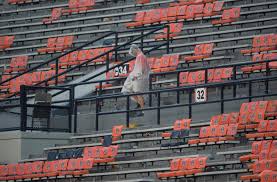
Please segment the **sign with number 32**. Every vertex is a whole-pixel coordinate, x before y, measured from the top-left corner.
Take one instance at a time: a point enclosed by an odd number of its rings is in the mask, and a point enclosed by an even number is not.
[[[207,100],[207,89],[205,88],[198,88],[194,90],[195,94],[194,93],[195,97],[195,102],[206,102]]]

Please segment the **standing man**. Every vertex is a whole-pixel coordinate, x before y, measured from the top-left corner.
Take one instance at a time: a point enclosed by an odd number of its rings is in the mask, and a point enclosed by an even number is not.
[[[125,82],[122,89],[122,93],[135,93],[144,92],[148,90],[149,82],[149,76],[151,69],[149,65],[146,57],[141,50],[137,45],[133,44],[130,48],[129,53],[131,55],[135,57],[136,57],[135,64],[133,71],[130,73]],[[135,101],[140,107],[142,109],[144,108],[144,104],[145,104],[143,95],[140,95],[136,96],[132,96],[131,99]],[[140,112],[136,114],[138,115],[136,116],[143,116],[145,112]]]

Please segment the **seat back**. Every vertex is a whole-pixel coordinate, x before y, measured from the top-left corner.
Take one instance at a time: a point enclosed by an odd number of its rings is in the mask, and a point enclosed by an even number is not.
[[[70,9],[78,8],[79,6],[79,1],[77,0],[69,0],[69,1],[68,5]]]
[[[55,47],[57,40],[57,38],[55,37],[53,38],[48,38],[47,48],[48,46],[48,48],[52,48]]]
[[[170,161],[170,170],[172,171],[176,171],[180,169],[180,167],[181,159],[174,159]]]
[[[181,72],[179,76],[179,80],[180,84],[187,84],[188,82],[188,80],[189,72]]]
[[[187,129],[191,129],[190,128],[191,119],[183,119],[181,120],[176,120],[173,127],[173,130],[178,131]]]
[[[224,1],[217,1],[213,2],[213,12],[218,12],[222,11],[223,5],[224,5]]]
[[[112,131],[112,136],[115,137],[121,137],[122,135],[122,131],[124,127],[123,125],[119,125],[117,126],[113,126]]]
[[[8,167],[8,176],[13,176],[17,175],[17,172],[18,164],[9,164],[7,165]]]
[[[0,165],[0,177],[4,177],[8,175],[8,166],[6,165]]]
[[[219,125],[219,124],[221,120],[222,115],[215,115],[217,116],[212,116],[210,120],[210,124],[211,126],[214,125]]]

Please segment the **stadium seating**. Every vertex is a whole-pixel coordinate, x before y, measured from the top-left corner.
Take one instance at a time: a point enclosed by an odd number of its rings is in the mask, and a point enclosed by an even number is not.
[[[254,37],[253,39],[252,46],[254,48],[250,49],[246,49],[242,50],[241,51],[242,54],[246,54],[257,53],[267,51],[276,50],[276,44],[277,37],[276,39],[276,34],[269,34],[267,35],[263,35]]]
[[[218,20],[214,20],[213,19],[212,24],[216,25],[217,24],[223,24],[230,23],[236,21],[237,21],[240,16],[240,8],[230,8],[232,9],[225,10],[223,11],[222,18]]]
[[[193,86],[197,84],[227,82],[232,79],[257,78],[264,76],[266,65],[254,61],[276,60],[276,47],[274,43],[276,31],[276,1],[259,0],[255,1],[227,0],[197,0],[159,1],[141,0],[125,1],[81,0],[75,1],[71,0],[50,2],[42,0],[37,1],[9,0],[7,4],[0,5],[2,9],[0,21],[0,51],[1,77],[2,81],[48,60],[109,32],[131,29],[128,33],[118,34],[118,46],[141,35],[137,28],[168,24],[170,28],[170,45],[168,53],[165,46],[146,55],[153,73],[153,85],[160,89],[172,87],[179,82],[181,86]],[[277,108],[275,97],[252,98],[252,102],[240,101],[239,97],[245,95],[247,89],[243,85],[237,87],[238,97],[233,96],[231,87],[224,87],[224,99],[228,100],[223,113],[218,110],[218,105],[202,106],[192,100],[193,116],[189,119],[180,119],[188,117],[189,113],[183,106],[170,112],[161,109],[161,126],[153,126],[156,114],[145,112],[145,118],[133,117],[130,111],[130,122],[138,123],[139,127],[135,129],[125,127],[125,117],[99,117],[100,129],[109,129],[90,134],[93,129],[95,108],[94,101],[80,105],[77,112],[81,122],[77,133],[69,139],[68,144],[58,144],[45,148],[39,159],[31,159],[17,163],[0,165],[0,181],[13,180],[24,181],[47,180],[64,181],[70,178],[82,178],[72,180],[97,181],[156,181],[160,180],[173,181],[224,181],[257,180],[264,182],[276,180],[276,170],[273,164],[276,159],[275,127]],[[59,73],[76,66],[115,47],[115,40],[108,45],[99,41],[60,58],[57,66],[54,61],[22,76],[0,85],[0,98],[5,98],[18,93],[20,85],[34,85]],[[128,46],[119,49],[116,60],[114,54],[103,57],[59,77],[58,82],[62,86],[72,80],[76,83],[81,76],[96,73],[108,63],[112,66],[128,59]],[[96,92],[90,92],[88,96],[97,97],[101,94],[118,94],[124,80],[134,68],[134,60],[105,74],[107,79],[115,79],[111,81],[105,80],[88,86],[95,88]],[[167,28],[143,38],[143,50],[149,50],[154,46],[167,41]],[[111,101],[100,101],[99,110],[104,111],[125,110],[122,99],[111,99]],[[204,70],[208,63],[211,67],[216,65],[237,63],[250,61],[252,59],[253,65],[208,69],[206,79]],[[161,106],[165,106],[175,98],[175,93],[161,94]],[[253,83],[253,95],[263,93],[263,82],[257,84]],[[179,93],[181,106],[189,99],[187,92]],[[212,97],[208,99],[219,98],[218,90],[213,88],[208,90]],[[269,62],[270,75],[275,75],[276,62]],[[73,151],[79,151],[78,156],[63,156]],[[157,96],[152,94],[154,109]],[[11,36],[7,42],[2,36]],[[51,80],[46,84],[54,85],[55,81]],[[141,44],[142,40],[138,40],[133,43]],[[189,69],[200,68],[204,69],[197,71]],[[136,107],[130,101],[130,108]],[[274,90],[274,82],[269,82]],[[51,161],[49,157],[52,153],[54,157]],[[216,112],[209,111],[216,108]],[[114,39],[110,36],[106,39]]]
[[[72,46],[74,37],[72,36],[67,36],[65,37],[61,37],[49,38],[47,43],[47,47],[45,48],[39,48],[37,51],[42,54],[44,53],[48,53],[59,52],[63,51],[71,47]]]
[[[203,170],[206,166],[206,163],[207,157],[200,157],[196,158],[187,158],[175,159],[170,162],[170,172],[157,173],[158,178],[165,178],[176,177],[181,176],[194,175],[203,171]]]
[[[62,12],[63,15],[72,14],[76,13],[85,12],[93,8],[91,7],[95,5],[95,0],[69,0],[68,9],[63,9]]]
[[[28,68],[27,67],[28,56],[20,56],[12,58],[10,65],[10,68],[9,69],[5,69],[4,71],[5,73],[20,72],[24,71]]]
[[[213,50],[214,44],[215,43],[212,43],[208,44],[204,44],[196,45],[194,51],[194,56],[191,56],[185,57],[185,61],[188,61],[186,62],[202,59],[207,58],[211,56]]]

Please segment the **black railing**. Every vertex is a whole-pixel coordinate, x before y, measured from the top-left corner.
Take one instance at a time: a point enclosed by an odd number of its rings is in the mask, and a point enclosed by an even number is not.
[[[126,113],[126,126],[129,126],[130,120],[130,113],[137,111],[143,111],[156,110],[157,114],[157,124],[160,125],[161,110],[164,109],[180,107],[188,107],[188,118],[192,118],[192,106],[197,105],[205,104],[220,103],[220,112],[224,113],[225,102],[240,100],[248,99],[249,102],[251,102],[253,98],[262,98],[266,97],[277,96],[277,91],[271,93],[265,92],[261,94],[257,95],[253,95],[252,90],[252,84],[259,82],[277,81],[277,76],[267,76],[259,78],[249,78],[238,80],[233,80],[222,83],[209,83],[196,85],[192,86],[188,86],[176,88],[168,88],[159,90],[155,90],[142,93],[128,94],[124,94],[105,95],[94,97],[89,97],[75,100],[74,119],[74,132],[78,131],[77,130],[78,119],[77,108],[78,104],[89,101],[95,103],[95,109],[96,107],[95,116],[95,129],[99,131],[99,116],[115,114],[119,114]],[[196,103],[192,101],[193,91],[197,88],[220,88],[220,95],[219,99],[203,102]],[[130,98],[133,96],[137,96],[140,95],[157,95],[157,105],[149,107],[142,109],[130,109]],[[169,93],[171,92],[184,92],[188,93],[188,103],[177,103],[177,99],[175,104],[167,105],[162,106],[160,101],[162,93]],[[113,99],[117,100],[122,97],[125,101],[126,109],[113,111],[101,111],[101,105],[100,103],[107,99]],[[241,84],[248,84],[248,96],[237,97],[229,98],[224,97],[224,91],[226,87],[236,87]]]
[[[20,130],[23,131],[31,130],[32,131],[38,130],[39,131],[51,131],[68,132],[72,132],[72,116],[74,100],[73,97],[73,92],[71,88],[61,87],[50,87],[32,86],[28,86],[22,85],[20,91],[20,106],[21,110],[20,115]],[[52,90],[52,91],[56,91],[60,90],[69,92],[68,96],[69,95],[67,100],[59,101],[52,101],[48,104],[43,104],[35,103],[35,99],[33,103],[29,103],[30,101],[29,102],[27,98],[27,94],[30,90],[34,93],[39,90],[43,92],[47,93]],[[33,120],[32,122],[28,122],[28,120],[27,116],[28,116],[33,119],[34,116],[30,115],[28,115],[28,108],[45,108],[49,110],[49,117],[45,127],[35,127],[33,124]],[[66,110],[67,114],[67,127],[59,128],[61,127],[55,128],[50,126],[50,121],[55,119],[50,117],[50,114],[53,109],[60,110]],[[27,125],[27,123],[32,123],[31,125]],[[36,113],[39,114],[46,114],[44,113]]]
[[[244,62],[228,64],[221,65],[215,66],[200,67],[196,68],[191,68],[179,69],[175,71],[171,71],[158,73],[151,73],[149,79],[149,90],[153,90],[153,78],[160,76],[164,76],[168,75],[175,74],[176,82],[176,87],[177,87],[181,86],[179,78],[180,73],[184,72],[205,71],[205,78],[204,83],[208,83],[207,77],[208,71],[208,70],[212,69],[223,68],[233,68],[233,71],[231,79],[236,80],[240,79],[236,76],[241,75],[245,73],[237,71],[239,67],[240,68],[244,66],[251,66],[253,65],[265,63],[266,65],[265,73],[268,77],[270,74],[269,62],[273,62],[277,60],[264,60],[266,61],[248,62]],[[99,84],[99,89],[97,93],[98,94],[92,97],[98,97],[96,96],[102,95],[103,89],[102,87],[104,82],[122,81],[126,79],[126,77],[120,77],[111,79],[107,79],[92,81],[88,81],[95,77],[91,77],[86,80],[86,82],[84,82],[73,84],[67,84],[66,87],[71,87],[74,91],[76,87],[84,85],[95,84]],[[110,68],[112,69],[116,67],[127,63],[129,61],[126,61],[114,66]],[[233,97],[235,97],[235,89]],[[151,50],[145,52],[146,54]],[[267,89],[268,87],[267,82],[266,84]],[[163,43],[162,45],[159,46],[163,46]],[[76,98],[75,95],[74,98]],[[156,48],[151,48],[154,49]]]
[[[167,28],[169,34],[169,29],[171,28],[167,25],[162,25],[164,26],[159,26],[142,28],[131,30],[115,32],[111,32],[94,40],[87,43],[83,45],[66,52],[54,58],[44,62],[12,77],[4,81],[0,82],[0,85],[2,85],[25,74],[30,73],[46,65],[48,65],[53,62],[55,62],[55,71],[56,71],[55,75],[36,84],[34,85],[43,85],[47,86],[49,81],[55,79],[55,85],[59,84],[58,83],[58,78],[63,75],[74,70],[79,69],[83,66],[88,64],[99,58],[103,57],[103,56],[107,57],[106,64],[106,70],[99,73],[90,78],[83,81],[84,82],[94,78],[107,72],[111,70],[116,67],[109,68],[110,60],[109,61],[109,56],[113,51],[115,54],[115,58],[117,62],[118,56],[118,52],[122,48],[129,45],[134,42],[138,40],[141,40],[141,45],[139,46],[143,47],[144,40],[143,42],[143,40],[145,37],[150,35],[165,28]],[[102,39],[104,39],[115,34],[115,43],[114,48],[99,55],[93,58],[83,62],[60,73],[59,72],[59,58],[60,58],[75,51],[77,51]],[[138,32],[136,31],[142,32],[140,36],[120,45],[118,45],[119,34],[121,33],[134,32]],[[166,49],[168,54],[169,52],[169,35],[167,41],[162,45],[166,45]],[[125,63],[131,61],[132,59],[129,60],[124,62]],[[11,97],[15,96],[17,94],[13,94]],[[148,31],[150,32],[145,33],[143,32]],[[123,65],[121,64],[120,64],[116,66]]]

